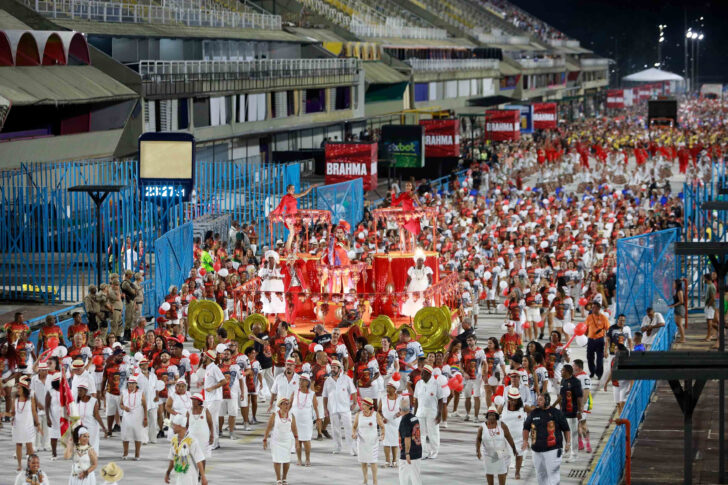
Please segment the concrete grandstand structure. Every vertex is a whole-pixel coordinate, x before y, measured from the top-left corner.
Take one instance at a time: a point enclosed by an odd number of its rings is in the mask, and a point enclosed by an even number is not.
[[[458,114],[481,114],[484,107],[510,102],[552,100],[565,102],[599,96],[607,86],[609,63],[562,33],[503,0],[271,0],[249,1],[219,0],[0,0],[0,93],[9,109],[0,130],[0,159],[5,168],[25,162],[131,156],[136,152],[138,135],[151,131],[187,131],[196,136],[199,160],[225,160],[259,156],[267,159],[273,151],[318,148],[325,138],[340,139],[384,123],[405,110],[449,109]]]

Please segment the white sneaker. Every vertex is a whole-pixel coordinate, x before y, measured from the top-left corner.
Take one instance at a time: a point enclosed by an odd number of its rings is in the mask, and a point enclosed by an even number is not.
[[[251,427],[247,424],[245,424],[244,427],[244,431],[250,431],[251,429]]]
[[[466,414],[464,418],[464,421],[470,421],[470,415],[468,414]]]
[[[456,411],[450,413],[450,416],[454,417],[458,417],[461,415]]]
[[[337,455],[335,454],[339,454],[341,450],[337,448],[338,449],[334,449],[332,452],[332,454]]]
[[[448,424],[447,421],[446,421],[442,422],[442,424],[443,428],[447,429],[448,428]]]

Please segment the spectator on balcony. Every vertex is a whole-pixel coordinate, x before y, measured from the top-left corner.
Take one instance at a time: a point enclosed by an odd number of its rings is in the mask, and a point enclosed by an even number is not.
[[[655,312],[652,307],[646,309],[646,316],[642,318],[641,329],[645,337],[644,340],[645,345],[651,346],[658,332],[658,329],[665,326],[665,321],[663,316],[659,312]]]

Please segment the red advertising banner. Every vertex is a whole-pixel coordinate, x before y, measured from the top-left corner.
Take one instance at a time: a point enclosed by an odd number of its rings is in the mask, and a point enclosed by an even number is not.
[[[606,104],[607,108],[620,108],[620,109],[625,107],[624,95],[624,91],[620,89],[614,89],[612,90],[607,90],[607,100]]]
[[[377,173],[378,151],[378,143],[326,143],[325,148],[325,183],[330,184],[342,182],[362,177],[364,190],[372,190],[377,187],[378,179]]]
[[[436,157],[460,157],[460,144],[459,119],[428,119],[426,120],[420,120],[419,124],[425,128],[425,158]]]
[[[485,115],[485,139],[496,141],[512,140],[516,140],[520,139],[520,110],[486,110]]]
[[[556,103],[533,103],[533,129],[555,129],[557,126],[557,107]]]

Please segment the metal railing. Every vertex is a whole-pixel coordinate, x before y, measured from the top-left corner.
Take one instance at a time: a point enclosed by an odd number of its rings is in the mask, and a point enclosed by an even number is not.
[[[603,58],[590,58],[586,59],[581,59],[579,64],[583,67],[587,67],[602,66],[607,67],[609,64],[609,59]]]
[[[199,8],[185,8],[170,6],[142,5],[130,3],[111,2],[88,0],[59,0],[55,1],[33,0],[23,0],[24,4],[44,16],[52,18],[65,18],[117,23],[177,24],[196,27],[235,28],[270,30],[281,30],[282,26],[281,16],[272,15],[224,10],[210,10]]]
[[[499,61],[496,59],[413,59],[406,59],[404,62],[411,66],[414,71],[436,71],[434,72],[447,71],[474,70],[499,69]]]
[[[557,67],[565,65],[565,59],[561,58],[526,58],[522,59],[517,59],[517,62],[524,68],[533,69],[531,68]]]
[[[356,35],[362,37],[389,38],[426,39],[442,40],[447,38],[447,31],[443,29],[420,27],[373,24],[366,24],[354,21],[349,26],[349,30]]]
[[[529,45],[529,38],[526,36],[517,36],[502,34],[492,34],[494,33],[486,34],[482,33],[477,35],[478,39],[481,43],[488,44],[499,44],[522,45]]]
[[[360,59],[346,58],[348,59],[274,59],[239,61],[172,61],[144,60],[139,62],[139,72],[143,80],[163,80],[167,77],[183,76],[187,80],[209,80],[212,75],[233,75],[232,79],[251,79],[255,80],[275,78],[292,78],[326,76],[354,75],[362,68]]]

